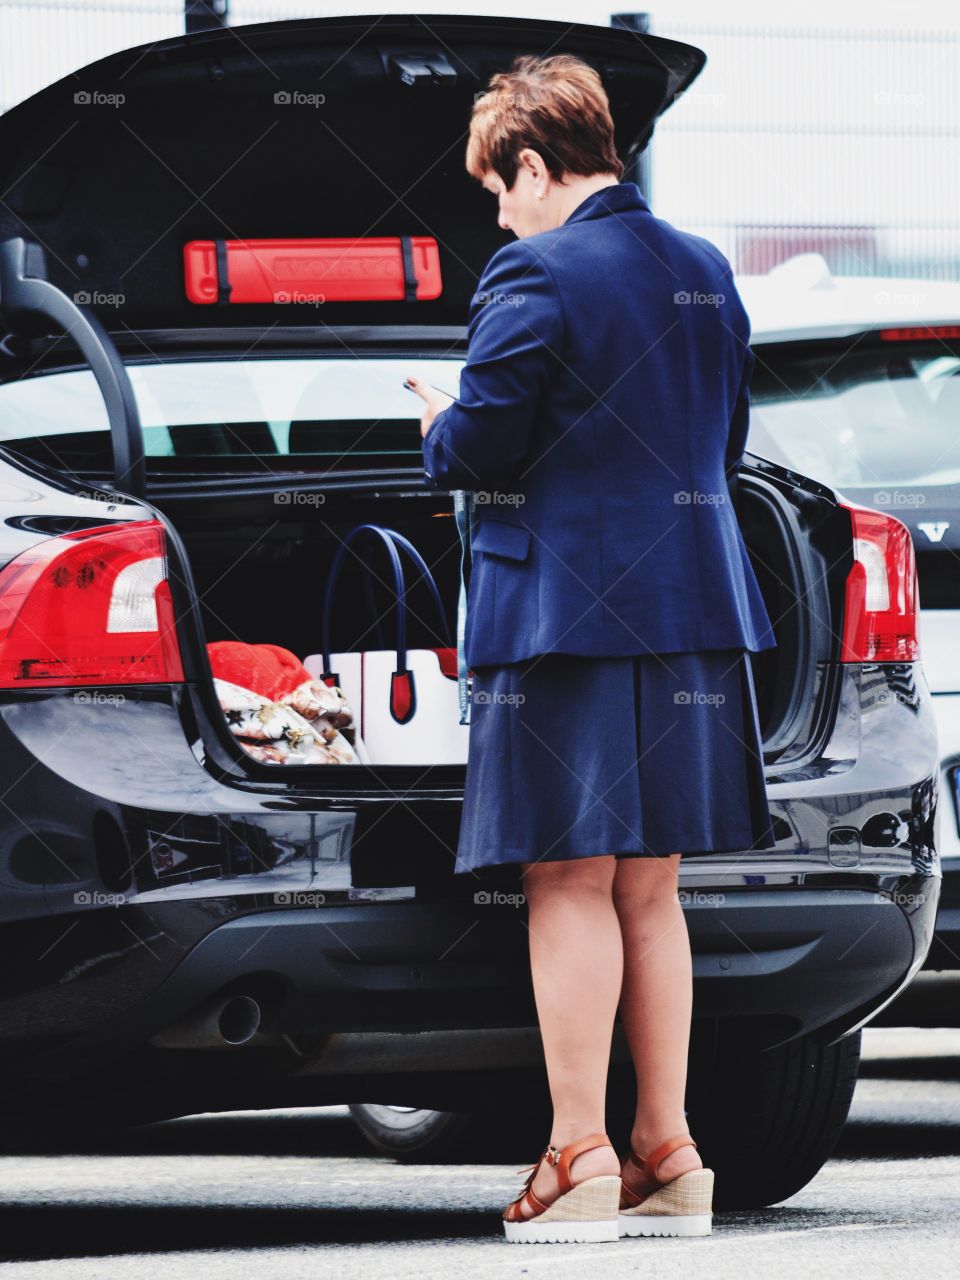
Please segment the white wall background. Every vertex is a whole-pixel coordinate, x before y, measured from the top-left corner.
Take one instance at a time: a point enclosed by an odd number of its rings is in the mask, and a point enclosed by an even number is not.
[[[756,0],[665,0],[647,5],[654,32],[698,44],[709,55],[706,68],[688,94],[674,105],[659,124],[653,147],[652,206],[661,217],[715,240],[740,269],[763,270],[798,248],[820,248],[840,272],[960,277],[960,3],[807,0],[802,10],[778,10]],[[183,0],[0,0],[0,111],[57,78],[116,49],[162,39],[183,31]],[[299,0],[230,0],[231,24],[339,13],[421,12],[492,12],[609,25],[610,12],[644,7],[591,0],[462,4],[424,0],[371,0],[366,4],[328,5]]]

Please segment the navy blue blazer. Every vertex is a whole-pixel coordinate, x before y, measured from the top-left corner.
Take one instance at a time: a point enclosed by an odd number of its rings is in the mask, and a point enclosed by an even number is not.
[[[505,244],[489,259],[470,304],[468,349],[457,400],[437,416],[423,440],[424,468],[436,488],[474,490],[477,500],[465,637],[468,666],[509,663],[549,651],[604,656],[740,647],[755,651],[777,644],[732,504],[728,482],[744,452],[749,416],[750,326],[726,258],[713,244],[654,216],[635,182],[601,188],[582,201],[561,226]]]

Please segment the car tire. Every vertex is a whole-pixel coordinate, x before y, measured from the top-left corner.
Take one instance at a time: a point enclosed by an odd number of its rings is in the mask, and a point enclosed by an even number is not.
[[[704,1061],[688,1081],[687,1119],[705,1166],[715,1170],[714,1208],[718,1210],[756,1209],[779,1203],[804,1187],[817,1174],[831,1154],[846,1120],[858,1076],[861,1036],[859,1031],[825,1047],[806,1036],[771,1049],[759,1049],[735,1023],[720,1027],[707,1070]],[[533,1158],[530,1153],[540,1149],[549,1126],[549,1112],[530,1106],[530,1098],[512,1114],[504,1102],[498,1109],[498,1122],[493,1125],[489,1114],[350,1103],[350,1110],[361,1131],[378,1151],[404,1163],[441,1163],[472,1159]],[[629,1137],[629,1120],[622,1116],[610,1131],[619,1152],[624,1155]]]
[[[714,1207],[719,1210],[756,1209],[779,1203],[796,1193],[813,1179],[832,1153],[847,1117],[858,1076],[861,1041],[860,1030],[824,1047],[807,1036],[770,1049],[761,1050],[743,1042],[734,1029],[722,1028],[709,1078],[688,1089],[687,1110],[689,1124],[705,1166],[715,1169]]]
[[[404,1163],[440,1163],[456,1158],[457,1152],[469,1146],[477,1126],[477,1116],[466,1112],[446,1112],[428,1109],[374,1104],[350,1103],[349,1109],[354,1120],[365,1137],[378,1151]]]
[[[495,1117],[489,1112],[442,1111],[420,1108],[351,1103],[349,1108],[354,1120],[368,1141],[381,1153],[404,1163],[453,1163],[461,1161],[531,1159],[531,1150],[541,1150],[549,1132],[550,1112],[540,1098],[525,1094],[524,1105],[513,1106],[504,1099],[497,1105]]]

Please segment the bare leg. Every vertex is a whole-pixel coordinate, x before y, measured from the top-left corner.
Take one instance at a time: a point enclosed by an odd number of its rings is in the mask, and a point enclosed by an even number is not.
[[[549,1141],[559,1148],[590,1134],[606,1132],[605,1097],[614,1020],[622,983],[623,953],[619,921],[611,893],[617,861],[612,855],[523,864],[523,888],[528,904],[531,970],[553,1109],[553,1125]],[[577,1156],[570,1167],[573,1180],[619,1173],[619,1161],[612,1147],[602,1147]],[[559,1194],[555,1168],[544,1160],[533,1183],[533,1193],[549,1204]]]
[[[688,933],[678,895],[680,853],[666,858],[644,857],[618,860],[614,879],[613,898],[620,922],[624,949],[624,977],[620,1006],[621,1020],[637,1076],[637,1108],[631,1136],[634,1149],[643,1157],[668,1138],[688,1132],[684,1103],[692,1006],[692,965]],[[670,1154],[660,1166],[659,1175],[664,1182],[703,1165],[696,1149],[687,1145]],[[639,1191],[651,1186],[632,1163],[628,1168],[628,1181]]]

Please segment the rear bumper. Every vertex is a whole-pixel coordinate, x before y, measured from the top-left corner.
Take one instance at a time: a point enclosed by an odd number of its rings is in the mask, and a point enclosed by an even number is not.
[[[0,940],[8,948],[0,982],[0,1046],[9,1071],[21,1074],[43,1061],[56,1076],[124,1054],[225,986],[263,977],[277,997],[264,1029],[292,1037],[349,1032],[531,1027],[536,1022],[529,978],[525,910],[498,901],[474,902],[475,880],[451,875],[460,799],[453,782],[339,794],[292,790],[280,777],[270,789],[243,786],[206,768],[188,700],[178,690],[141,688],[116,704],[49,692],[0,704],[0,758],[17,786],[7,798],[7,858],[0,866]],[[833,1039],[871,1017],[912,977],[930,948],[940,883],[934,835],[939,760],[930,697],[916,667],[906,664],[842,670],[833,729],[802,758],[767,771],[777,846],[760,854],[683,858],[680,877],[693,953],[696,1019],[751,1018],[764,1021],[769,1044],[809,1032]],[[358,777],[345,767],[334,774],[340,787]],[[518,888],[507,871],[502,892]]]
[[[45,1076],[74,1071],[134,1049],[223,990],[257,993],[265,1009],[258,1045],[286,1044],[301,1056],[300,1073],[324,1074],[324,1053],[331,1052],[331,1071],[338,1060],[338,1040],[351,1033],[402,1033],[404,1068],[410,1070],[410,1032],[483,1031],[490,1050],[500,1030],[537,1026],[528,965],[528,935],[524,907],[495,902],[440,903],[377,903],[262,910],[228,920],[204,936],[157,990],[121,1020],[40,1055],[31,1070]],[[863,888],[686,891],[684,908],[694,960],[694,1020],[750,1018],[760,1043],[773,1045],[799,1035],[819,1032],[824,1040],[834,1039],[861,1024],[905,985],[923,958],[935,909],[937,881],[919,878],[892,895]],[[390,1051],[378,1055],[379,1071],[391,1071]],[[421,1069],[429,1068],[429,1036],[421,1044],[428,1052]],[[274,995],[263,1002],[264,982]]]

